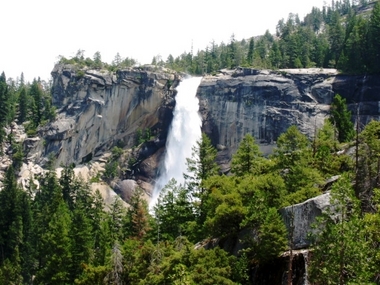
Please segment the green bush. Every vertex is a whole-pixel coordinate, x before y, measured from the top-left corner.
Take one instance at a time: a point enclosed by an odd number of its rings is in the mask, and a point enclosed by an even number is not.
[[[118,173],[118,162],[116,161],[112,161],[108,163],[107,163],[105,167],[105,170],[104,175],[106,179],[112,179],[116,177]]]
[[[83,70],[79,70],[79,72],[78,70],[76,74],[78,78],[80,78],[84,77],[85,73]]]

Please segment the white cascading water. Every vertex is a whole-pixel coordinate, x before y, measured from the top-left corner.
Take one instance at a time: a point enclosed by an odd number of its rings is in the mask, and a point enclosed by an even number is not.
[[[178,92],[175,98],[176,104],[173,113],[173,120],[168,135],[166,146],[166,151],[164,163],[160,171],[160,175],[156,181],[151,202],[150,203],[150,209],[152,209],[156,203],[157,199],[162,188],[173,178],[180,184],[184,183],[183,174],[187,172],[186,159],[192,157],[192,148],[201,137],[201,119],[199,113],[199,101],[196,96],[196,92],[202,78],[200,77],[192,77],[183,80],[180,84],[177,89]]]

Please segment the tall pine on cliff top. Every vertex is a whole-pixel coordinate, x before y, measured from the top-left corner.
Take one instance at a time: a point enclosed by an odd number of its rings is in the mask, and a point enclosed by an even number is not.
[[[8,113],[8,87],[6,82],[6,78],[4,72],[0,75],[0,144],[2,143],[5,137],[5,133],[4,128],[6,124]],[[1,152],[1,148],[0,148],[0,154]]]

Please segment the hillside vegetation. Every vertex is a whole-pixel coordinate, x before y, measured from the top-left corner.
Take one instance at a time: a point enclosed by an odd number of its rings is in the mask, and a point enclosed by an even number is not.
[[[336,129],[329,120],[317,133],[312,142],[294,126],[278,138],[276,151],[269,157],[263,157],[252,136],[246,135],[232,161],[231,176],[220,176],[215,162],[216,152],[207,136],[203,136],[194,148],[194,155],[188,159],[187,165],[190,172],[184,185],[179,185],[172,179],[161,192],[158,201],[151,214],[140,190],[135,191],[127,210],[118,198],[106,209],[99,193],[92,194],[87,184],[74,176],[73,166],[66,166],[58,180],[53,169],[39,179],[39,189],[32,183],[25,192],[16,183],[14,166],[8,168],[0,198],[0,249],[1,255],[0,282],[5,285],[11,279],[16,284],[115,284],[166,284],[170,280],[170,284],[251,284],[249,276],[256,265],[269,263],[289,247],[288,234],[278,210],[282,207],[300,202],[323,193],[326,179],[338,174],[342,177],[331,188],[332,202],[341,214],[337,220],[331,220],[330,216],[322,217],[320,222],[326,225],[325,229],[314,237],[314,251],[310,269],[315,284],[330,284],[323,281],[334,280],[331,284],[344,284],[348,281],[375,283],[379,272],[379,239],[378,227],[380,216],[378,211],[379,163],[380,150],[379,143],[380,123],[373,121],[357,136],[357,140],[351,143],[348,137],[339,142],[342,130]],[[206,251],[195,244],[200,241],[218,237],[222,245],[224,240],[235,239],[243,229],[249,229],[253,232],[243,240],[244,249],[234,256],[218,247]],[[330,120],[336,125],[344,119],[334,117]],[[349,149],[354,149],[358,156],[349,155]]]
[[[7,81],[4,72],[0,77],[0,150],[11,157],[12,162],[6,171],[0,193],[0,284],[253,284],[255,268],[271,263],[293,245],[278,209],[304,201],[331,190],[332,213],[321,216],[316,225],[321,230],[311,237],[313,245],[309,268],[311,284],[380,284],[380,122],[371,121],[360,134],[350,120],[351,116],[344,99],[336,94],[331,107],[331,116],[311,140],[301,133],[296,126],[292,126],[277,139],[277,147],[272,155],[264,158],[252,135],[246,134],[232,160],[231,173],[221,176],[215,160],[217,152],[206,135],[194,146],[192,157],[187,160],[188,173],[182,186],[172,179],[162,190],[157,203],[150,212],[139,188],[134,192],[127,209],[119,198],[106,207],[99,192],[92,193],[88,184],[74,175],[74,165],[65,165],[59,179],[52,167],[38,179],[39,185],[31,183],[24,190],[16,181],[16,174],[24,158],[22,145],[13,138],[12,125],[15,121],[24,125],[29,136],[37,135],[38,127],[55,118],[55,108],[51,105],[50,85],[35,79],[31,84],[23,81]],[[212,73],[222,68],[249,66],[262,68],[336,67],[347,73],[378,73],[380,66],[380,3],[361,2],[361,8],[372,4],[373,9],[365,13],[356,5],[352,6],[349,1],[336,1],[331,7],[321,10],[316,8],[301,22],[295,14],[279,22],[276,37],[267,33],[261,37],[239,42],[232,37],[230,43],[212,46],[196,54],[186,53],[175,59],[170,55],[166,62],[154,59],[152,63],[195,74]],[[133,59],[117,59],[111,66],[103,63],[99,52],[93,59],[86,59],[80,51],[75,58],[69,59],[61,58],[61,62],[90,68],[115,70],[135,64]],[[250,232],[241,242],[244,248],[235,254],[216,246],[208,246],[218,238],[219,245],[238,238],[243,231]],[[340,177],[330,188],[326,190],[326,180],[334,176]],[[113,155],[117,157],[123,151],[115,147]],[[52,157],[47,166],[53,165]]]

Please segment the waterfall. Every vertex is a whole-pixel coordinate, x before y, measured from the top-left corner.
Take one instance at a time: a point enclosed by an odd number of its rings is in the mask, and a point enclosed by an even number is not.
[[[156,181],[151,202],[149,204],[151,210],[155,204],[161,190],[173,177],[180,184],[184,183],[183,173],[187,173],[186,158],[192,157],[192,148],[201,137],[201,119],[199,113],[199,102],[196,96],[196,92],[202,78],[200,77],[191,77],[183,80],[180,84],[177,89],[178,92],[175,98],[176,104],[173,113],[173,120],[169,130],[166,146],[166,152],[164,161],[159,172],[159,176]]]

